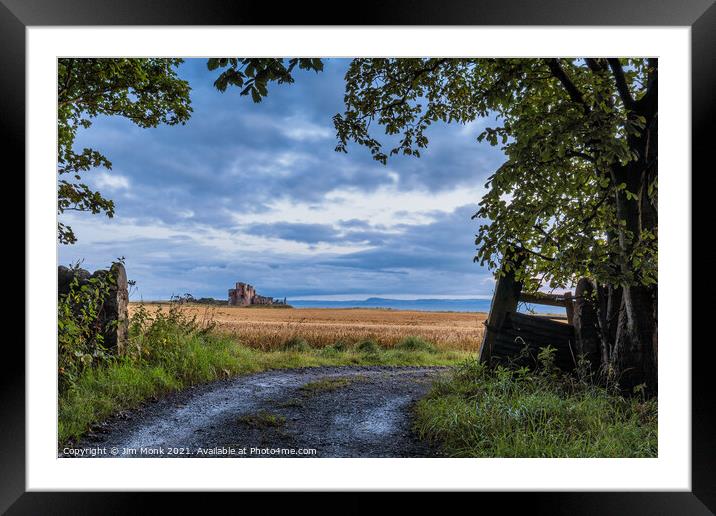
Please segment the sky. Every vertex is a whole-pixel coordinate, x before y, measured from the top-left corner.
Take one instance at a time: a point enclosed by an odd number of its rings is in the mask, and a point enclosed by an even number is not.
[[[421,298],[485,298],[491,295],[494,283],[490,272],[473,261],[479,220],[473,220],[487,179],[505,159],[501,151],[475,139],[489,121],[479,120],[469,124],[433,124],[427,134],[430,144],[421,157],[395,156],[385,166],[373,160],[368,149],[352,144],[346,154],[336,152],[332,115],[343,111],[344,76],[349,60],[327,59],[323,73],[298,71],[294,85],[270,85],[269,96],[257,105],[234,88],[222,94],[212,86],[218,71],[208,72],[205,59],[191,59],[180,66],[178,74],[190,83],[193,115],[186,125],[143,129],[120,117],[99,117],[77,135],[76,148],[97,148],[113,162],[112,170],[97,169],[85,174],[84,181],[115,201],[115,218],[74,212],[61,215],[59,220],[72,226],[79,241],[74,245],[59,245],[59,263],[66,265],[82,260],[82,267],[92,270],[105,267],[123,255],[129,278],[137,282],[131,293],[132,299],[155,300],[190,293],[195,297],[224,298],[237,280],[253,284],[262,295],[293,299],[364,299],[368,297]]]

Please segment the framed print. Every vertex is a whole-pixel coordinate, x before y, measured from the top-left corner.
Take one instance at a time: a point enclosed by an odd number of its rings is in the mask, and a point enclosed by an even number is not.
[[[692,170],[705,166],[713,107],[716,8],[709,1],[588,4],[485,2],[363,4],[349,19],[328,13],[219,2],[157,5],[2,0],[2,125],[9,156],[24,155],[26,202],[26,346],[5,374],[2,435],[3,507],[9,514],[125,511],[135,491],[353,491],[351,510],[366,509],[373,491],[466,491],[541,513],[710,514],[716,503],[709,345],[692,345],[692,272],[705,270],[692,260]]]

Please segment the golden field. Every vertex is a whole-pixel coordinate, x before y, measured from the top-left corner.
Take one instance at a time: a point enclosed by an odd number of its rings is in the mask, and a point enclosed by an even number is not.
[[[220,307],[187,304],[181,306],[190,316],[195,315],[199,321],[212,320],[219,332],[231,335],[246,345],[264,350],[278,349],[291,337],[301,337],[314,347],[330,346],[340,341],[347,343],[355,343],[365,339],[372,339],[386,347],[392,347],[406,336],[418,336],[433,343],[438,349],[474,351],[478,349],[481,342],[487,313],[433,312],[371,309],[263,308]],[[150,313],[157,309],[168,310],[168,304],[146,304]],[[138,303],[129,303],[130,316],[137,307]]]

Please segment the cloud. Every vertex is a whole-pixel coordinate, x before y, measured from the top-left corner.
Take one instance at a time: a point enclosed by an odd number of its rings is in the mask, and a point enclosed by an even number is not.
[[[255,124],[261,125],[266,128],[277,130],[281,134],[291,140],[299,142],[311,142],[331,139],[336,135],[330,120],[326,120],[324,124],[315,123],[298,115],[293,115],[279,119],[262,116],[254,116],[249,119]]]
[[[327,242],[332,242],[337,240],[338,234],[332,226],[327,224],[313,224],[291,223],[280,222],[271,224],[258,224],[250,226],[246,229],[246,233],[253,235],[272,237],[287,240],[310,243]]]
[[[257,212],[238,210],[232,211],[232,217],[237,224],[281,223],[285,222],[309,224],[324,224],[328,221],[353,221],[348,223],[355,228],[362,221],[363,227],[379,227],[383,230],[406,224],[427,224],[435,220],[439,214],[449,213],[469,203],[478,203],[485,191],[483,187],[457,189],[449,191],[434,192],[424,189],[403,191],[394,185],[380,187],[371,192],[367,192],[354,188],[335,189],[327,192],[316,202],[297,201],[290,197],[281,197],[268,201],[267,209]]]
[[[319,224],[276,222],[250,225],[242,229],[245,233],[258,236],[275,238],[297,242],[302,242],[310,244],[325,243],[331,243],[347,245],[360,244],[371,246],[383,244],[387,239],[394,237],[395,231],[386,230],[384,226],[373,228],[367,222],[362,226],[352,225],[347,226],[340,224],[335,226],[330,224]]]
[[[103,116],[78,134],[77,145],[100,149],[121,173],[94,171],[86,176],[117,202],[115,218],[66,213],[61,220],[73,226],[80,242],[59,248],[61,264],[84,258],[88,267],[102,268],[121,255],[126,257],[129,275],[139,283],[135,298],[155,299],[181,293],[224,298],[227,286],[242,279],[258,286],[262,293],[278,297],[304,295],[489,295],[492,287],[490,273],[472,262],[477,222],[470,219],[485,192],[484,183],[505,158],[499,149],[474,141],[489,120],[463,125],[432,125],[428,134],[431,143],[420,158],[393,156],[386,167],[374,161],[367,149],[351,144],[347,154],[336,152],[331,116],[343,110],[344,77],[347,60],[329,60],[322,74],[299,72],[293,85],[271,85],[268,98],[256,105],[233,89],[221,94],[212,85],[216,72],[208,72],[204,60],[187,60],[179,72],[192,85],[193,116],[186,125],[141,129],[125,119]]]
[[[97,187],[101,189],[103,188],[111,191],[124,190],[128,190],[130,187],[130,180],[125,176],[115,173],[109,173],[103,172],[94,176],[93,182]]]
[[[384,238],[380,247],[341,255],[321,262],[332,266],[356,269],[394,270],[425,269],[472,272],[477,268],[472,261],[475,251],[474,236],[478,224],[470,218],[477,208],[471,204],[460,207],[449,213],[439,212],[433,214],[434,221],[427,224],[401,224],[396,227],[397,231],[391,234],[383,233]]]

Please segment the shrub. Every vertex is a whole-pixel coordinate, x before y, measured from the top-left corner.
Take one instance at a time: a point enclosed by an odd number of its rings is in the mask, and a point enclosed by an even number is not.
[[[285,341],[282,346],[282,351],[295,351],[302,352],[311,350],[311,347],[306,340],[300,337],[295,336]]]
[[[357,348],[360,352],[373,354],[378,352],[380,349],[379,345],[375,341],[371,339],[367,339],[358,343]]]
[[[148,312],[144,306],[140,305],[130,319],[129,330],[129,342],[127,348],[127,356],[133,360],[151,363],[174,362],[182,351],[187,338],[209,335],[216,326],[212,319],[199,321],[196,315],[188,317],[179,302],[172,302],[166,312],[158,308],[153,315]]]
[[[408,351],[420,351],[434,353],[437,351],[434,345],[427,341],[419,337],[413,336],[409,336],[402,339],[396,346],[397,349]]]
[[[328,347],[319,348],[316,352],[316,356],[329,358],[333,358],[338,357],[341,352],[337,350],[332,346],[326,346]]]
[[[75,382],[81,373],[86,369],[107,361],[111,358],[104,346],[104,328],[101,313],[104,303],[115,280],[113,274],[99,274],[91,277],[80,285],[79,275],[75,274],[70,283],[68,293],[60,296],[58,300],[58,385],[61,393]],[[73,269],[80,268],[78,263]]]
[[[338,352],[343,352],[348,351],[352,348],[351,344],[345,341],[340,340],[336,342],[331,347],[331,348]]]

